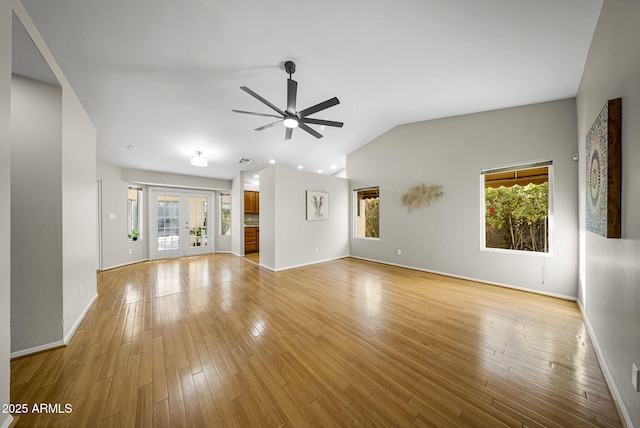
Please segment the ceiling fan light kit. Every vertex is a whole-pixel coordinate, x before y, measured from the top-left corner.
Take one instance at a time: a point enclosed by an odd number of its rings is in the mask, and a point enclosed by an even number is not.
[[[260,113],[233,109],[234,112],[265,117],[271,117],[279,120],[268,124],[255,129],[257,132],[271,127],[282,122],[285,127],[285,140],[291,140],[293,129],[298,127],[317,138],[322,138],[323,136],[308,125],[309,124],[336,127],[343,127],[342,122],[311,118],[310,115],[317,113],[340,103],[337,97],[335,97],[300,111],[296,111],[297,89],[297,82],[291,78],[297,67],[293,61],[286,61],[284,65],[285,70],[289,76],[287,83],[287,106],[286,110],[282,110],[244,85],[240,89],[246,92],[279,114],[279,115]]]

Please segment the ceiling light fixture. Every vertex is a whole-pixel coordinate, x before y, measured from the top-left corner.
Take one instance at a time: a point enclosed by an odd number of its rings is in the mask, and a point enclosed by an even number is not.
[[[297,119],[293,117],[288,117],[283,120],[283,123],[286,128],[294,128],[298,127],[299,123]]]
[[[197,151],[195,156],[191,156],[191,164],[195,166],[201,167],[205,167],[209,164],[207,158],[203,157],[201,151]]]
[[[273,159],[271,159],[270,161],[269,159],[269,164],[274,164],[277,162]]]

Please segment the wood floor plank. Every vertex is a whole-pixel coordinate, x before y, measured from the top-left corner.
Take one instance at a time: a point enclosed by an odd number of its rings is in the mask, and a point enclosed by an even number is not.
[[[218,254],[142,263],[102,272],[98,275],[99,296],[67,347],[20,358],[11,362],[11,401],[15,403],[70,403],[73,413],[19,415],[14,427],[152,426],[157,427],[217,426],[233,427],[454,426],[574,427],[621,426],[615,405],[575,302],[350,258],[274,273],[236,256]]]

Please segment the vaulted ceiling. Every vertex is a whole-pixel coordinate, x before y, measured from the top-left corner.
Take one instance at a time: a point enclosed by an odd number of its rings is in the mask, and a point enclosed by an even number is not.
[[[213,0],[21,0],[26,9],[98,129],[98,159],[123,167],[231,179],[241,170],[257,171],[267,167],[271,158],[280,164],[328,174],[345,167],[346,155],[399,124],[571,97],[576,94],[603,0],[485,0],[353,0],[347,1]],[[313,117],[346,123],[343,128],[311,126],[325,136],[320,140],[297,128],[291,140],[284,140],[284,127],[276,126],[260,131],[255,130],[273,119],[232,113],[232,109],[274,113],[269,108],[239,89],[245,85],[282,109],[286,109],[286,59],[297,63],[298,107],[307,107],[336,96],[341,104],[318,113]],[[204,169],[191,165],[188,157],[201,150],[210,162]],[[241,157],[254,160],[250,165],[239,165]],[[21,59],[17,58],[13,69],[19,72]]]

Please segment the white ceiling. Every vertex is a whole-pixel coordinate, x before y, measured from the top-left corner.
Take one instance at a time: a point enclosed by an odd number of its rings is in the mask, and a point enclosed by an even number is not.
[[[267,167],[271,158],[286,166],[304,165],[305,170],[332,173],[330,166],[345,167],[346,155],[399,124],[571,97],[575,96],[603,0],[353,0],[347,1],[215,0],[21,0],[98,129],[98,159],[123,167],[231,179],[241,170],[257,171]],[[346,123],[343,128],[314,128],[325,136],[319,140],[297,128],[290,141],[284,141],[284,128],[278,125],[259,132],[252,130],[273,120],[231,112],[231,108],[272,114],[268,108],[238,88],[243,84],[285,110],[287,76],[282,65],[288,59],[297,63],[298,105],[301,109],[336,96],[342,103],[313,116]],[[189,165],[189,156],[199,149],[210,160],[207,168]],[[255,160],[249,167],[237,164],[242,156]],[[14,71],[19,72],[21,60],[14,57]]]

